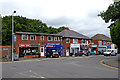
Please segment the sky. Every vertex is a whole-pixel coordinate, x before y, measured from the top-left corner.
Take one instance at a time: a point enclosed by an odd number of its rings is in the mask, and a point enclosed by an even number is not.
[[[91,37],[95,35],[96,34],[104,34],[108,36],[110,36],[110,33],[108,28],[107,27],[111,24],[109,23],[105,23],[100,16],[96,16],[101,12],[107,10],[108,6],[112,3],[113,3],[113,0],[1,0],[0,3],[0,13],[2,17],[12,15],[13,11],[16,10],[16,14],[14,14],[15,16],[19,15],[20,16],[26,17],[32,19],[38,19],[45,23],[49,26],[51,26],[57,28],[62,27],[60,26],[65,26],[72,30],[76,31],[89,37]]]

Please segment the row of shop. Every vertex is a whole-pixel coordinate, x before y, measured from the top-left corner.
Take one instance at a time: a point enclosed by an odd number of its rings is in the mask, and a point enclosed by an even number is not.
[[[44,57],[45,56],[47,52],[52,52],[52,50],[53,50],[57,51],[60,55],[61,57],[63,53],[62,48],[62,47],[61,43],[46,43],[46,45],[45,46],[41,46],[37,44],[19,44],[19,57]]]

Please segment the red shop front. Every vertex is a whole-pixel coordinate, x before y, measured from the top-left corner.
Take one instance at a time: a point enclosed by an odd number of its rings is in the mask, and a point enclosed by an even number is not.
[[[39,50],[38,51],[39,47],[38,49],[38,44],[19,44],[19,57],[40,57]]]

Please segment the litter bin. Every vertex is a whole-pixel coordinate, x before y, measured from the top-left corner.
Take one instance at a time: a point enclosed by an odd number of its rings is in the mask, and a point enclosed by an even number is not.
[[[14,60],[19,60],[19,53],[14,53]]]

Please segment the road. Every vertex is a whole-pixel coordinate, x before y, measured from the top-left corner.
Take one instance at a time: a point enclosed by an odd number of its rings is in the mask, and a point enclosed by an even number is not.
[[[29,61],[24,61],[8,63],[3,63],[2,66],[2,77],[5,78],[118,78],[118,70],[116,69],[111,68],[104,66],[100,64],[100,61],[104,59],[109,59],[116,58],[117,60],[117,56],[113,56],[109,57],[103,56],[99,55],[101,56],[92,56],[72,57],[68,57],[54,58],[46,60],[41,60],[41,59]]]

